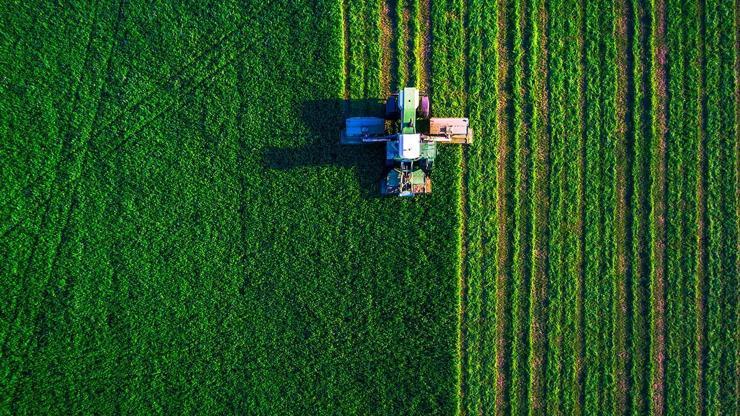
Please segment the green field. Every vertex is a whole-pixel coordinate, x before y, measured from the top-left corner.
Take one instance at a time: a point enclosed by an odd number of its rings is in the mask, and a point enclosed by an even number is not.
[[[736,2],[725,0],[443,0],[299,0],[274,4],[252,0],[189,4],[123,0],[114,3],[72,4],[8,2],[0,16],[0,414],[570,414],[736,415],[740,393],[739,271],[740,107]],[[337,146],[345,116],[379,112],[378,101],[402,85],[415,85],[431,95],[433,117],[469,116],[476,136],[471,147],[443,146],[435,164],[432,194],[411,199],[378,197],[384,148]]]

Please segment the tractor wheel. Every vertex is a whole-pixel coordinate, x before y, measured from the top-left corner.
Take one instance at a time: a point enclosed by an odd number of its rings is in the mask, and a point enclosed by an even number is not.
[[[394,121],[400,118],[400,112],[398,106],[398,95],[394,94],[389,97],[386,102],[385,113],[385,119]]]
[[[433,162],[430,160],[425,158],[422,169],[429,175],[431,171],[433,166]]]
[[[421,95],[420,98],[419,106],[417,110],[417,116],[421,119],[425,119],[423,120],[429,119],[430,115],[430,101],[428,95]]]

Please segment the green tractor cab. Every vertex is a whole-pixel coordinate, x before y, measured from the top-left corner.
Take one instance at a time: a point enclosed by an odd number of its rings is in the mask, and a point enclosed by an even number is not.
[[[346,119],[345,129],[341,132],[340,143],[349,145],[382,142],[386,143],[386,170],[380,186],[382,195],[395,195],[407,197],[431,192],[431,171],[437,152],[437,143],[472,144],[472,131],[469,127],[467,118],[430,118],[430,102],[428,96],[420,94],[416,88],[407,87],[387,99],[385,106],[385,117],[353,117]]]

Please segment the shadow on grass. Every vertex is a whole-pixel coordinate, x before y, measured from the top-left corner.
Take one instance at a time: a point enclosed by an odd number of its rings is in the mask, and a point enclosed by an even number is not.
[[[345,117],[362,116],[382,116],[384,100],[376,99],[348,100],[336,99],[309,100],[301,104],[298,109],[302,122],[309,130],[308,137],[313,138],[313,142],[307,143],[298,136],[295,141],[300,145],[293,147],[268,147],[264,149],[262,157],[264,169],[288,170],[307,167],[333,166],[354,169],[361,195],[365,199],[380,198],[379,183],[385,172],[385,145],[381,143],[358,145],[343,145],[339,143],[341,131],[344,127]]]

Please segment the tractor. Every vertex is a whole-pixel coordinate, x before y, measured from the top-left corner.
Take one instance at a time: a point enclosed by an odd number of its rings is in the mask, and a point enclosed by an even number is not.
[[[431,172],[437,153],[437,143],[466,144],[472,143],[473,133],[467,118],[430,118],[430,101],[428,96],[421,94],[417,88],[407,87],[390,96],[385,103],[384,117],[351,117],[346,119],[345,129],[341,132],[340,143],[350,145],[377,143],[385,143],[386,151],[385,170],[380,185],[381,195],[395,195],[403,197],[411,197],[418,194],[427,194],[431,192]]]

